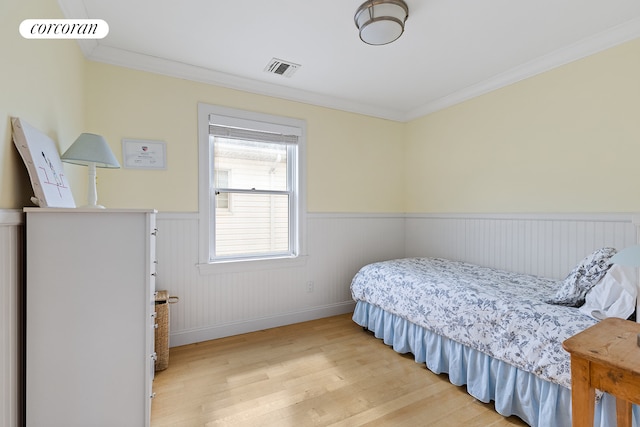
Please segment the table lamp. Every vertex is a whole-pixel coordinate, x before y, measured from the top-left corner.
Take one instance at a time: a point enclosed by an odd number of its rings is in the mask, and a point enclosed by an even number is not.
[[[105,207],[97,204],[96,172],[96,167],[107,168],[120,168],[120,165],[110,148],[104,137],[90,133],[82,133],[61,157],[62,162],[88,166],[88,205],[82,207],[91,208],[103,208]]]

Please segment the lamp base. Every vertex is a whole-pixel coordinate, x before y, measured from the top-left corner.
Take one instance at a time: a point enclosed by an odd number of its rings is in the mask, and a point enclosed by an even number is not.
[[[87,208],[92,209],[96,208],[100,209],[104,209],[105,207],[97,204],[97,200],[96,175],[96,166],[95,162],[90,162],[88,165],[88,199],[87,197],[88,204],[82,208]]]

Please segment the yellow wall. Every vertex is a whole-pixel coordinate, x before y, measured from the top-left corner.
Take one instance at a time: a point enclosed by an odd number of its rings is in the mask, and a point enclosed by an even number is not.
[[[155,208],[161,211],[197,211],[197,102],[202,102],[304,119],[307,123],[307,207],[310,212],[557,212],[640,211],[640,175],[637,171],[640,147],[640,40],[633,41],[405,124],[178,79],[84,60],[75,40],[24,40],[17,31],[23,18],[62,18],[58,5],[46,0],[20,1],[0,2],[0,49],[3,53],[3,65],[0,69],[0,148],[0,208],[20,208],[28,204],[32,192],[26,170],[11,140],[10,116],[19,116],[52,137],[62,153],[82,131],[104,134],[121,161],[121,138],[157,139],[167,142],[167,171],[98,169],[98,202],[114,208]],[[86,167],[64,164],[78,206],[86,203]]]
[[[630,42],[416,120],[407,125],[406,154],[406,208],[408,212],[593,212],[640,211],[640,55],[640,39]]]
[[[58,144],[58,148],[62,153],[71,144],[82,130],[84,119],[83,83],[85,61],[75,41],[67,40],[28,40],[21,37],[17,29],[22,20],[30,18],[63,18],[56,2],[44,0],[16,1],[0,1],[0,51],[2,55],[0,73],[0,208],[20,208],[33,205],[29,200],[33,193],[26,169],[12,141],[10,117],[19,117],[51,137]],[[84,183],[86,174],[80,177],[65,167],[77,201],[77,194],[74,183]]]
[[[404,124],[204,84],[89,61],[87,65],[87,95],[88,105],[86,125],[88,131],[105,135],[118,159],[122,159],[121,138],[161,140],[167,144],[167,170],[98,169],[98,194],[100,203],[110,207],[127,208],[155,208],[161,211],[198,211],[198,176],[197,103],[201,102],[301,119],[307,122],[307,205],[310,212],[403,212],[404,204],[402,190],[404,177],[402,144]]]

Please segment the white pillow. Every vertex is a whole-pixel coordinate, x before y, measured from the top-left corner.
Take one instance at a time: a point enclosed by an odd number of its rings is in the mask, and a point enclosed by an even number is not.
[[[619,265],[613,265],[607,272],[605,276],[588,292],[585,298],[585,304],[578,309],[583,313],[599,320],[609,317],[614,317],[626,319],[635,311],[638,292],[634,279],[635,275],[630,268],[626,268]]]

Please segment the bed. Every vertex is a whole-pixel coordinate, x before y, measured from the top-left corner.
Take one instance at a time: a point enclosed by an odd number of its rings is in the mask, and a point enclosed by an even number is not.
[[[468,393],[483,402],[494,401],[497,412],[505,416],[516,415],[532,427],[571,426],[570,357],[562,348],[562,341],[598,322],[596,311],[584,308],[598,303],[589,297],[615,274],[608,261],[615,252],[613,248],[601,248],[583,259],[563,281],[506,271],[440,258],[407,258],[373,263],[362,268],[354,277],[351,286],[351,294],[356,303],[353,321],[372,332],[399,353],[413,353],[415,360],[437,374],[446,373],[454,385],[466,385]],[[597,427],[615,426],[615,397],[599,392],[595,415]],[[640,409],[634,405],[634,426],[639,426]],[[635,295],[632,294],[631,311],[635,310]]]

